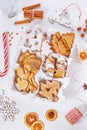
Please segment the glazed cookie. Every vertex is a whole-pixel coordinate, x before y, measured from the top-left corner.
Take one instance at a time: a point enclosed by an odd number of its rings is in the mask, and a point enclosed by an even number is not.
[[[53,54],[50,54],[46,57],[42,67],[43,72],[48,76],[54,78],[61,78],[65,77],[67,69],[68,62],[66,58],[63,56],[57,54],[51,53]]]

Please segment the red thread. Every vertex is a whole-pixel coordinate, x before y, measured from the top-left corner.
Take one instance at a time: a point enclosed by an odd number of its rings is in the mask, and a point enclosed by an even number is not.
[[[69,5],[62,11],[62,13],[67,10],[67,8],[71,7],[72,6],[76,6],[79,11],[80,15],[77,17],[79,17],[79,21],[80,20],[82,13],[80,8],[79,5],[73,3]]]

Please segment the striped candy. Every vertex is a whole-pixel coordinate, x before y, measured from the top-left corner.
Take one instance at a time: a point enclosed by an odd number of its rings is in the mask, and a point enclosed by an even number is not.
[[[8,48],[6,35],[5,31],[2,35],[3,40],[3,44],[4,54],[4,71],[0,73],[0,77],[2,77],[6,75],[8,71]]]

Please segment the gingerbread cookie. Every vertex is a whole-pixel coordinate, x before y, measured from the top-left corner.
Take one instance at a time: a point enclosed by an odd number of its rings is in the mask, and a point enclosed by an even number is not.
[[[33,91],[32,92],[37,90],[38,86],[38,84],[35,80],[35,75],[38,71],[41,65],[42,61],[41,59],[37,57],[35,53],[30,53],[27,49],[27,51],[21,54],[20,55],[18,58],[17,63],[18,61],[19,66],[15,71],[15,81],[14,79],[16,88],[18,91],[26,92],[28,93],[29,91]]]
[[[61,54],[67,57],[69,57],[71,52],[72,47],[74,42],[74,33],[70,33],[62,34],[62,35],[58,32],[54,33],[56,34],[51,35],[50,45],[52,50],[53,50],[54,54],[55,53]]]
[[[47,76],[54,78],[61,78],[65,77],[67,69],[68,62],[66,58],[63,56],[52,53],[53,54],[51,54],[46,57],[44,62],[42,66],[42,69]]]
[[[43,98],[45,98],[51,101],[56,102],[58,99],[58,92],[61,87],[61,83],[55,80],[43,80],[38,83],[40,83],[38,95]]]

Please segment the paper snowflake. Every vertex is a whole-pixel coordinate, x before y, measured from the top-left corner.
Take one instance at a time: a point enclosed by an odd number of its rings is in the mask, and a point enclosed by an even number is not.
[[[0,112],[3,116],[4,121],[7,121],[8,119],[12,121],[16,120],[15,119],[16,114],[18,114],[20,112],[19,109],[16,108],[16,102],[14,101],[10,101],[10,99],[9,98],[5,96],[4,90],[0,90],[1,91],[0,98]]]

